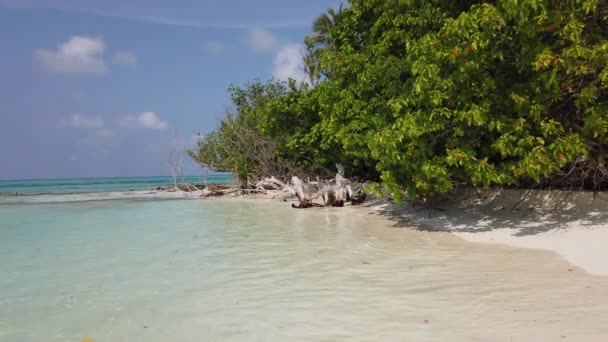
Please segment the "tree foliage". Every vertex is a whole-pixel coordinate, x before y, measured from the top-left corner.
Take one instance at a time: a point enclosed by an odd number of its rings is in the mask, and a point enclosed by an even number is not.
[[[412,199],[447,193],[459,184],[525,186],[539,185],[598,189],[608,187],[608,173],[605,163],[608,153],[608,0],[507,0],[485,1],[397,0],[351,0],[348,6],[322,15],[314,24],[315,34],[306,39],[308,52],[306,62],[314,87],[277,85],[282,90],[262,103],[253,102],[247,109],[258,121],[255,131],[275,142],[276,161],[312,172],[328,168],[335,162],[343,163],[355,175],[381,180],[398,199],[404,192]]]
[[[244,187],[258,174],[272,174],[278,172],[283,172],[286,167],[276,161],[275,155],[278,145],[277,140],[263,134],[265,127],[264,114],[270,104],[286,95],[286,90],[283,84],[277,83],[263,84],[259,82],[254,82],[243,88],[231,86],[229,89],[234,107],[220,123],[218,128],[214,131],[201,137],[197,144],[197,149],[188,152],[197,162],[216,171],[230,171]]]

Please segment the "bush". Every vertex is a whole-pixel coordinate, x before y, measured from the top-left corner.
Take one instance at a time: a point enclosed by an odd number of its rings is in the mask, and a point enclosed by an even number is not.
[[[449,193],[459,184],[478,186],[552,186],[600,189],[608,187],[608,171],[604,165],[608,154],[608,3],[604,0],[533,0],[463,1],[419,0],[352,0],[344,10],[330,11],[315,22],[315,35],[307,38],[306,70],[310,71],[315,87],[284,83],[253,84],[243,89],[231,88],[237,113],[223,121],[218,130],[203,139],[196,154],[197,160],[216,168],[235,172],[243,180],[257,174],[300,172],[325,173],[336,163],[342,163],[354,175],[383,181],[398,200],[404,192],[413,200]]]

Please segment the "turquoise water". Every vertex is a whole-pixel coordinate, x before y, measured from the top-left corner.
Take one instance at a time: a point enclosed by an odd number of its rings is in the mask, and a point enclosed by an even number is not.
[[[155,187],[172,185],[171,177],[113,178],[0,181],[0,192],[18,192],[26,196],[0,196],[0,342],[27,341],[78,342],[90,337],[97,341],[405,341],[555,341],[567,336],[570,341],[608,341],[608,279],[564,271],[571,267],[549,252],[472,245],[450,235],[426,233],[397,227],[368,208],[355,207],[294,210],[285,202],[237,198],[201,199],[188,193],[153,191]],[[211,175],[206,181],[215,183],[232,183],[230,175]],[[189,177],[188,182],[203,183],[200,177]]]
[[[397,227],[367,209],[353,207],[294,210],[285,202],[235,199],[124,200],[0,205],[0,341],[80,342],[83,338],[93,338],[95,342],[160,341],[561,341],[608,341],[608,280],[566,270],[569,266],[550,252],[470,244],[449,235],[426,233]]]
[[[103,178],[47,179],[19,180],[0,180],[0,194],[4,193],[37,194],[51,194],[74,193],[99,192],[139,190],[149,190],[158,187],[165,187],[173,184],[173,179],[169,176],[160,176],[158,177],[125,177]],[[210,175],[205,178],[201,176],[191,176],[185,177],[185,181],[191,183],[204,183],[205,181],[209,183],[221,184],[232,183],[232,176],[229,174],[217,174]]]

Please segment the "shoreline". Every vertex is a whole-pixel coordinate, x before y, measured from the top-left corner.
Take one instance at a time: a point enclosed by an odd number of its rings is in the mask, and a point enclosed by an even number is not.
[[[398,225],[408,225],[417,230],[433,232],[447,232],[469,242],[507,246],[519,248],[546,250],[554,252],[567,262],[593,275],[608,276],[608,265],[604,262],[608,257],[606,245],[608,241],[608,199],[596,193],[583,191],[572,192],[552,190],[469,189],[452,199],[444,201],[427,210],[414,209],[404,204],[400,205],[385,203],[375,208],[380,215],[387,217]]]
[[[551,251],[555,253],[575,268],[579,268],[593,275],[608,276],[608,264],[602,261],[608,259],[608,249],[604,247],[608,241],[608,194],[582,191],[491,189],[478,189],[470,188],[459,192],[451,199],[442,201],[428,209],[412,207],[406,203],[397,204],[381,199],[370,199],[352,210],[364,209],[387,220],[389,226],[428,232],[445,232],[469,242]],[[263,193],[238,194],[226,188],[226,193],[216,197],[202,190],[187,192],[160,190],[146,190],[67,194],[54,194],[30,196],[8,196],[0,199],[0,205],[67,203],[114,200],[175,200],[179,199],[202,200],[209,198],[227,200],[265,200],[275,203],[297,203],[295,196],[281,191],[267,190]],[[339,212],[347,208],[328,208]],[[322,203],[320,197],[313,202]]]
[[[533,190],[493,189],[466,189],[451,199],[442,201],[428,209],[413,208],[407,204],[396,204],[380,199],[369,200],[354,210],[365,209],[387,220],[390,226],[420,231],[449,233],[468,242],[549,251],[554,253],[571,265],[570,272],[578,268],[592,275],[608,276],[608,264],[603,261],[608,259],[608,208],[608,196],[587,191]],[[269,191],[265,194],[252,194],[240,196],[226,196],[226,200],[242,199],[297,202],[295,198],[274,198],[279,192]],[[343,208],[332,208],[329,210],[343,210]]]

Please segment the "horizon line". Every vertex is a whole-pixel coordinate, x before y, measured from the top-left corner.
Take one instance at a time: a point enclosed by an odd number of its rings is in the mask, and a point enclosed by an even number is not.
[[[40,178],[26,178],[14,179],[0,178],[0,182],[9,181],[20,181],[43,180],[59,180],[82,179],[95,179],[126,178],[154,178],[165,177],[172,178],[172,175],[158,175],[154,176],[111,176],[89,177],[62,177]],[[231,175],[231,172],[215,172],[212,174],[207,175],[207,177],[211,176],[226,175]],[[184,175],[184,177],[206,177],[203,175],[197,174],[195,175]]]

